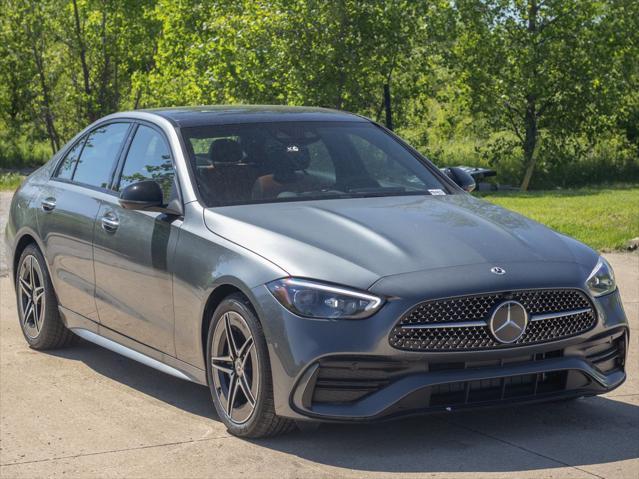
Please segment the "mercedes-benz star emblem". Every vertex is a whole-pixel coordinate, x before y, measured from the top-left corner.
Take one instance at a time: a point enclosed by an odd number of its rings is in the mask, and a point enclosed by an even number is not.
[[[506,344],[515,342],[524,334],[529,320],[527,312],[521,303],[514,301],[505,301],[498,306],[494,311],[490,319],[489,324],[490,331],[495,339],[500,342]]]
[[[500,275],[502,275],[506,273],[505,269],[501,268],[502,267],[494,266],[496,267],[492,267],[490,271],[495,274]]]

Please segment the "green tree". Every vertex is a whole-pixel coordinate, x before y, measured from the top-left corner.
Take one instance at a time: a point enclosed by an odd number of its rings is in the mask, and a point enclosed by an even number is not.
[[[537,150],[542,129],[551,139],[579,132],[586,126],[598,128],[597,121],[610,113],[624,87],[624,62],[616,55],[623,37],[609,30],[611,19],[628,14],[624,10],[632,5],[629,1],[556,0],[458,0],[460,39],[455,49],[454,66],[460,73],[460,86],[468,89],[473,112],[481,114],[489,120],[494,128],[509,128],[516,137],[522,152],[523,173],[520,187],[525,190],[529,187],[538,159]]]
[[[132,78],[135,72],[146,69],[152,61],[155,38],[158,32],[158,24],[148,15],[156,3],[151,0],[72,0],[59,3],[60,12],[55,29],[51,33],[63,47],[62,54],[66,66],[65,71],[68,76],[65,82],[74,86],[68,96],[74,110],[79,111],[87,121],[93,121],[106,114],[116,111],[134,101]]]
[[[37,74],[31,52],[27,46],[28,40],[25,29],[16,28],[19,11],[14,9],[14,2],[7,0],[0,0],[0,10],[5,13],[0,16],[0,111],[2,122],[11,130],[15,132],[20,128],[21,124],[30,120],[31,107],[35,96],[32,87],[32,80]]]
[[[429,20],[449,4],[407,0],[393,0],[382,2],[298,0],[273,0],[269,2],[222,0],[203,2],[194,0],[179,2],[160,0],[153,14],[162,25],[153,70],[139,82],[146,85],[146,94],[141,100],[142,105],[225,103],[276,103],[317,105],[343,109],[380,117],[383,83],[391,83],[399,106],[409,103],[425,73],[430,45],[427,39],[431,32]]]
[[[2,20],[2,72],[0,77],[3,81],[3,114],[14,135],[31,110],[45,124],[47,136],[53,151],[58,149],[61,141],[55,122],[53,87],[57,80],[58,74],[50,64],[51,39],[48,33],[52,11],[48,3],[29,0],[18,2],[10,0],[4,0],[2,4],[3,15]]]

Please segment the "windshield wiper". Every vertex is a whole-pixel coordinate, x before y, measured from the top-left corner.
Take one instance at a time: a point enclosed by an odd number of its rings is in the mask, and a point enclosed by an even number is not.
[[[394,186],[392,187],[377,187],[353,188],[348,190],[348,195],[363,196],[386,196],[401,195],[405,194],[409,195],[418,194],[416,195],[425,194],[430,194],[428,190],[412,189],[408,190],[407,188],[399,186]]]
[[[302,200],[325,199],[325,198],[340,199],[390,196],[413,195],[428,195],[431,193],[426,190],[408,190],[403,187],[369,187],[365,188],[356,188],[348,189],[346,192],[338,190],[320,190],[308,191],[283,197],[278,197],[277,201],[290,201]]]

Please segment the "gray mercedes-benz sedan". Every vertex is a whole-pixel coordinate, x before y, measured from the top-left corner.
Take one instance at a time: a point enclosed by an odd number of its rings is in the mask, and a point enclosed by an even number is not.
[[[306,421],[367,421],[433,411],[573,398],[607,392],[623,383],[629,329],[610,264],[588,247],[526,218],[470,196],[474,181],[461,169],[440,170],[390,131],[360,116],[324,109],[250,106],[180,108],[116,113],[91,124],[27,179],[13,197],[6,234],[12,260],[20,323],[27,343],[36,350],[69,346],[76,335],[172,375],[209,386],[217,413],[232,434],[248,437],[274,435]]]

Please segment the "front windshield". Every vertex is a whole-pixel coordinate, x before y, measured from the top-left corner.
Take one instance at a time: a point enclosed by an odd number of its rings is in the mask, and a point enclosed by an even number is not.
[[[217,125],[185,128],[181,130],[190,159],[197,187],[206,206],[216,206],[320,199],[412,195],[442,194],[448,190],[437,177],[402,145],[381,129],[367,122],[278,122],[268,123]]]

